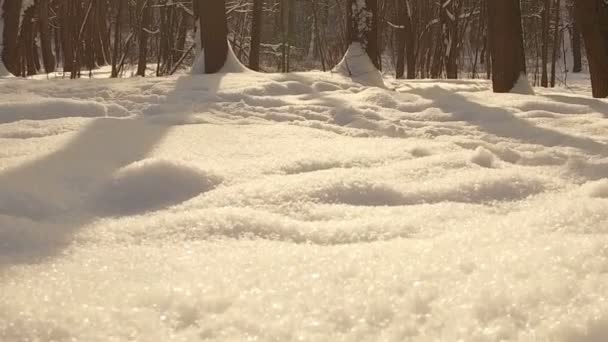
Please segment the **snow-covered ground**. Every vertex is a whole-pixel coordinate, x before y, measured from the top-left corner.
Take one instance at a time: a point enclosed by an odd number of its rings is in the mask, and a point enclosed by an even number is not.
[[[536,90],[537,96],[492,94],[486,81],[387,81],[389,89],[359,86],[337,75],[311,72],[291,75],[239,74],[115,80],[0,80],[0,341],[532,341],[599,342],[608,338],[608,101],[590,99],[588,86],[581,82],[575,90]]]

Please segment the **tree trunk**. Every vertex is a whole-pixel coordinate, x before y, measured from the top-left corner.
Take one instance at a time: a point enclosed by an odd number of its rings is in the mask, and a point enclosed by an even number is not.
[[[38,23],[44,68],[46,73],[50,73],[54,72],[55,68],[55,58],[52,51],[52,45],[50,35],[50,30],[48,16],[48,0],[38,0],[36,5],[38,9]]]
[[[491,0],[487,2],[488,10],[488,25],[490,37],[489,42],[492,58],[492,65],[493,71],[492,76],[494,92],[500,93],[505,92],[510,92],[521,76],[526,74],[522,27],[521,22],[521,10],[519,0]]]
[[[114,78],[118,77],[118,60],[120,52],[121,42],[121,27],[122,15],[124,4],[124,0],[116,0],[118,8],[117,9],[116,19],[114,33],[114,45],[112,57],[112,66],[111,77]]]
[[[138,67],[136,75],[140,76],[145,77],[147,65],[148,34],[149,27],[151,22],[151,16],[152,14],[149,2],[151,0],[141,0],[141,4],[138,8],[141,14],[141,24],[139,38],[139,48]]]
[[[573,65],[573,72],[578,73],[582,72],[582,54],[581,52],[582,48],[581,39],[581,35],[578,22],[577,21],[574,14],[574,7],[569,7],[571,13],[570,14],[572,25],[571,33],[572,41]],[[574,4],[571,5],[574,6]]]
[[[405,70],[405,65],[406,33],[406,21],[410,18],[406,18],[407,12],[405,0],[397,0],[396,5],[397,8],[396,13],[396,22],[399,27],[397,28],[396,41],[396,73],[395,77],[398,79],[404,78]]]
[[[65,0],[60,2],[60,8],[61,24],[60,28],[61,36],[61,40],[63,51],[63,72],[72,72],[74,68],[73,32],[72,32],[74,24],[74,16],[72,15],[71,0]]]
[[[251,44],[249,58],[249,66],[251,70],[259,71],[260,67],[259,55],[260,55],[261,34],[262,30],[262,16],[263,12],[264,0],[254,0],[253,3],[252,24],[251,31]]]
[[[555,87],[556,79],[556,67],[559,49],[561,40],[560,39],[561,35],[560,26],[561,0],[555,0],[554,21],[554,36],[552,56],[551,73],[551,78],[550,83],[551,87]]]
[[[198,0],[200,19],[202,45],[203,49],[205,65],[205,73],[209,74],[219,72],[225,64],[227,58],[228,50],[227,31],[228,33],[225,4],[225,0]]]
[[[7,70],[14,75],[20,75],[20,68],[18,43],[20,16],[22,1],[20,0],[4,0],[3,5],[3,19],[4,23],[2,39],[3,48],[1,52],[2,54],[2,60]]]
[[[361,8],[359,0],[350,0],[351,14],[349,19],[350,35],[350,42],[359,42],[365,50],[375,67],[379,70],[381,70],[381,65],[379,49],[378,34],[378,0],[365,0],[365,6]]]
[[[414,79],[416,76],[416,42],[415,37],[414,26],[412,23],[412,13],[409,0],[404,0],[405,9],[407,13],[405,19],[405,41],[406,57],[407,79]]]
[[[584,39],[590,71],[593,91],[593,96],[597,98],[603,98],[608,97],[608,5],[602,0],[577,0],[575,3],[575,15]]]
[[[35,6],[33,5],[24,10],[19,37],[19,47],[21,51],[21,76],[25,77],[28,76],[36,75],[38,70],[37,60],[38,60],[35,46],[34,31],[34,18],[36,10]]]
[[[542,68],[541,85],[543,87],[548,87],[548,58],[549,40],[550,20],[551,4],[551,0],[544,0],[542,15],[542,26],[541,30],[542,40],[542,45],[541,70]]]

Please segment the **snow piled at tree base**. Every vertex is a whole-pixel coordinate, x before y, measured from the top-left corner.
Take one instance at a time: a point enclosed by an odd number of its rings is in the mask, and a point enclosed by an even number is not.
[[[319,72],[278,75],[248,73],[143,79],[48,81],[0,80],[0,208],[0,341],[276,341],[509,341],[599,342],[608,335],[608,154],[607,102],[565,91],[538,89],[538,97],[493,93],[487,81],[393,81],[390,91]],[[128,115],[107,118],[112,110]]]
[[[343,58],[332,71],[339,74],[352,79],[353,81],[363,85],[379,87],[384,88],[385,86],[381,72],[376,68],[359,42],[352,42]]]
[[[224,65],[218,73],[234,73],[253,72],[242,64],[235,54],[229,41],[227,54],[226,61]],[[201,48],[197,54],[191,70],[191,74],[205,74],[205,65],[204,52]]]

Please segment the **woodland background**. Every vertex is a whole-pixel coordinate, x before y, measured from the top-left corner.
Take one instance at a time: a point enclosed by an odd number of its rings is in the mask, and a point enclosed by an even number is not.
[[[139,75],[170,75],[191,65],[195,54],[197,6],[191,1],[161,0],[11,0],[4,3],[5,25],[2,56],[7,69],[15,75],[26,76],[43,73],[64,72],[65,77],[76,78],[91,75],[92,70],[105,65],[112,65],[112,77]],[[382,70],[399,78],[490,78],[492,70],[490,54],[485,0],[378,0],[378,39],[380,47]],[[330,70],[340,61],[349,43],[347,29],[347,0],[234,0],[226,2],[230,42],[236,55],[244,64],[261,71],[282,72],[312,70]],[[573,13],[573,0],[522,0],[521,4],[527,71],[533,85],[552,86],[565,83],[569,73],[586,71],[583,43]]]

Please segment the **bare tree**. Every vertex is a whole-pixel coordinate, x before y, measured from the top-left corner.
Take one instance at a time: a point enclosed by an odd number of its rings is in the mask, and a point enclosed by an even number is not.
[[[253,3],[252,24],[251,31],[251,43],[249,58],[249,68],[256,71],[260,70],[260,50],[262,27],[262,18],[263,12],[264,0],[254,0]]]

